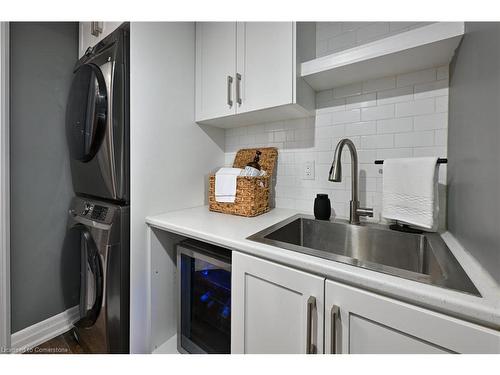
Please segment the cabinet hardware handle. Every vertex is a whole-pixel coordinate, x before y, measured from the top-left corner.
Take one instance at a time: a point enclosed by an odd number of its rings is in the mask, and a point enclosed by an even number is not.
[[[338,306],[334,305],[333,304],[331,311],[331,354],[338,354],[337,347],[337,321],[339,320],[340,316],[340,310]]]
[[[228,75],[227,78],[227,105],[231,108],[233,104],[232,95],[232,89],[233,77]]]
[[[241,74],[237,73],[236,76],[236,101],[240,107],[242,103],[241,92],[241,82],[242,78]]]
[[[316,308],[316,298],[310,295],[307,302],[307,319],[306,350],[306,354],[317,354],[317,348],[313,340],[313,312]]]
[[[91,34],[94,36],[98,37],[103,31],[103,22],[91,22]]]

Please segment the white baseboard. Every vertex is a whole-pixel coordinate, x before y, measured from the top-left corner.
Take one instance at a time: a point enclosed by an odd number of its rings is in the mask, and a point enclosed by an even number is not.
[[[12,352],[24,352],[67,331],[72,328],[73,324],[79,319],[79,306],[75,306],[65,311],[36,324],[35,324],[15,333],[11,337],[11,344]]]

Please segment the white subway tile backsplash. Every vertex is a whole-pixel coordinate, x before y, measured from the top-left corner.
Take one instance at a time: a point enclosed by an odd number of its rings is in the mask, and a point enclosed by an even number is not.
[[[284,153],[279,153],[278,158],[282,163],[286,163],[291,164],[295,163],[295,155],[294,153],[286,152]]]
[[[338,138],[344,137],[345,135],[345,131],[346,125],[335,125],[337,126],[332,126],[331,131],[331,136],[333,139]]]
[[[416,157],[432,156],[439,157],[446,157],[447,155],[446,147],[438,146],[434,146],[436,147],[424,147],[414,148],[413,151],[413,156]]]
[[[449,98],[448,96],[443,96],[441,97],[436,97],[435,100],[436,112],[448,112]]]
[[[435,130],[435,145],[438,146],[447,146],[447,142],[448,130],[446,129],[438,129],[440,130]]]
[[[381,177],[381,167],[378,165],[374,164],[374,160],[376,159],[376,156],[373,156],[369,161],[368,163],[361,163],[360,161],[359,167],[360,175],[364,175],[366,177],[375,177],[373,178]]]
[[[373,134],[377,133],[376,122],[372,121],[373,122],[363,122],[348,124],[345,127],[345,135],[348,136],[365,135],[369,134]]]
[[[317,25],[317,40],[326,40],[330,38],[338,35],[342,33],[342,27],[340,23],[332,22],[318,22]]]
[[[273,142],[274,142],[274,137],[272,132],[264,132],[255,135],[255,142],[260,145],[261,144],[267,144]]]
[[[237,149],[251,147],[275,146],[279,148],[277,175],[274,190],[276,207],[291,208],[312,214],[314,197],[318,193],[329,194],[335,216],[348,218],[351,183],[351,160],[347,149],[342,153],[343,179],[340,183],[328,182],[328,174],[332,161],[335,147],[341,139],[347,137],[353,141],[358,151],[361,204],[374,208],[374,221],[381,221],[383,168],[373,163],[377,159],[426,156],[447,157],[448,66],[388,77],[384,77],[316,93],[316,115],[305,119],[275,122],[225,130],[225,165],[232,165]],[[361,36],[369,30],[389,30],[389,34],[419,26],[423,23],[394,23],[390,22],[358,23],[318,23],[316,52],[331,53],[333,42],[352,40],[352,35]],[[302,180],[302,170],[305,161],[315,161],[315,178],[311,180]],[[439,177],[441,183],[446,183],[446,166],[440,168]],[[338,43],[332,48],[338,48],[343,43]]]
[[[420,83],[429,82],[436,80],[437,74],[435,68],[419,71],[403,74],[397,76],[397,87],[401,87]]]
[[[333,217],[339,217],[344,218],[348,216],[348,213],[347,204],[343,203],[335,202],[333,202],[332,207],[332,211]]]
[[[303,128],[301,129],[295,129],[292,134],[293,134],[294,138],[290,140],[298,141],[311,140],[314,138],[314,128]]]
[[[415,22],[391,22],[390,25],[390,31],[399,31],[408,29],[415,25]]]
[[[328,50],[332,53],[352,47],[356,42],[356,31],[349,31],[333,37],[328,39]]]
[[[317,102],[316,103],[317,108],[316,113],[330,113],[338,111],[342,111],[345,110],[345,98],[333,99],[333,92],[332,95],[332,99],[328,101],[323,103]]]
[[[375,107],[363,108],[361,111],[361,117],[362,121],[370,121],[375,120],[392,118],[394,117],[395,109],[394,105],[379,105]]]
[[[316,103],[318,104],[323,103],[327,103],[331,100],[333,99],[333,90],[325,90],[316,93]]]
[[[275,202],[277,207],[279,207],[289,209],[295,209],[295,201],[293,198],[289,198],[277,197],[276,198]]]
[[[324,152],[320,152],[316,153],[316,162],[319,164],[331,164],[333,159],[333,155],[331,151],[322,151]]]
[[[414,130],[417,131],[443,129],[447,128],[448,124],[448,113],[436,113],[438,114],[433,114],[422,116],[418,116],[414,117]]]
[[[347,193],[348,192],[339,190],[334,192],[330,198],[334,203],[339,203],[343,204],[351,198],[349,197],[347,197]]]
[[[318,113],[316,116],[316,126],[318,127],[322,127],[331,125],[332,121],[332,116],[331,112],[327,112],[329,113]]]
[[[363,82],[362,86],[363,88],[363,92],[366,93],[374,92],[378,91],[391,89],[396,87],[396,78],[397,77],[393,76],[391,77],[387,77],[379,78]]]
[[[333,125],[346,123],[359,122],[360,120],[360,110],[358,109],[353,109],[355,110],[350,110],[334,112],[332,114],[332,123]]]
[[[432,113],[434,113],[435,109],[435,98],[427,98],[429,99],[416,100],[407,102],[397,103],[395,104],[396,108],[396,116],[399,117],[414,116]]]
[[[287,132],[285,131],[276,131],[278,132],[274,132],[274,142],[283,142],[287,140]]]
[[[415,85],[414,89],[415,95],[415,99],[420,99],[448,95],[448,80],[446,79],[437,81],[420,84]]]
[[[315,144],[314,149],[316,151],[321,151],[332,150],[332,142],[331,138],[327,138],[323,139],[319,138],[317,138],[314,140]]]
[[[392,148],[390,149],[383,149],[377,150],[376,157],[378,159],[399,158],[411,157],[412,155],[412,148]]]
[[[359,29],[368,25],[373,24],[373,22],[340,22],[341,26],[343,32],[349,31],[353,31]]]
[[[370,93],[368,94],[364,94],[353,96],[346,98],[346,110],[368,107],[376,106],[377,104],[377,100],[376,93]]]
[[[379,135],[370,135],[361,137],[361,148],[366,149],[381,149],[390,148],[394,147],[394,135],[390,134],[383,134]]]
[[[324,139],[331,138],[333,133],[333,127],[331,126],[327,127],[317,127],[315,130],[315,136],[316,140],[320,139]]]
[[[375,22],[373,24],[359,28],[356,32],[356,40],[358,44],[367,43],[380,38],[380,37],[389,33],[390,27],[388,22]]]
[[[416,132],[395,134],[394,143],[395,147],[413,147],[434,146],[434,131],[425,131],[423,132]]]
[[[375,150],[370,149],[370,150],[369,150],[362,149],[358,150],[358,160],[360,164],[373,164],[377,157],[377,151]]]
[[[318,57],[333,53],[360,45],[390,36],[429,24],[428,22],[318,22],[316,29],[316,54]]]
[[[230,136],[226,135],[225,138],[225,144],[228,145],[235,145],[239,144],[239,136]]]
[[[399,118],[383,120],[377,120],[377,133],[381,134],[388,133],[394,133],[411,132],[413,129],[413,117],[407,117],[405,118]]]
[[[279,122],[274,122],[265,124],[265,130],[269,132],[285,130],[290,127],[290,126],[289,122],[288,124],[283,121],[277,121]]]
[[[324,56],[329,54],[328,44],[328,40],[317,40],[316,43],[316,56]]]
[[[414,98],[414,90],[413,86],[407,86],[403,87],[387,90],[377,92],[377,104],[380,105],[410,101]]]
[[[362,83],[357,83],[349,85],[343,86],[336,88],[333,89],[333,97],[336,98],[342,98],[361,94],[362,92]]]
[[[443,79],[448,81],[449,79],[449,66],[447,65],[445,66],[439,67],[437,70],[437,80],[443,80]]]

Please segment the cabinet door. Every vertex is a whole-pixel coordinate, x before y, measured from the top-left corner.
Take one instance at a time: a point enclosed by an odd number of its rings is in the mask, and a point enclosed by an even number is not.
[[[196,24],[196,121],[199,121],[231,115],[236,113],[235,99],[234,95],[236,62],[236,22],[200,22]]]
[[[295,66],[294,59],[295,54],[294,47],[295,43],[294,22],[239,22],[237,31],[238,39],[237,46],[238,50],[237,73],[238,73],[236,85],[239,85],[239,97],[242,102],[237,104],[237,112],[242,113],[294,103]]]
[[[88,47],[93,46],[112,32],[122,24],[122,22],[102,22],[103,31],[97,36],[92,35],[91,30],[91,22],[79,22],[79,57],[83,56]]]
[[[442,314],[370,292],[327,280],[325,290],[325,353],[333,353],[378,354],[382,353],[393,354],[458,353],[500,353],[500,332],[467,322]]]
[[[323,312],[324,278],[316,276],[268,261],[239,253],[233,251],[232,262],[232,304],[231,353],[287,353],[292,354],[312,352],[323,353]]]

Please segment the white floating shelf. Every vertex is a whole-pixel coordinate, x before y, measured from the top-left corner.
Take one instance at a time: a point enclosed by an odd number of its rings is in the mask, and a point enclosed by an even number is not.
[[[356,47],[306,62],[301,64],[301,75],[312,88],[319,91],[376,78],[394,75],[449,64],[464,33],[464,22],[438,22]]]

